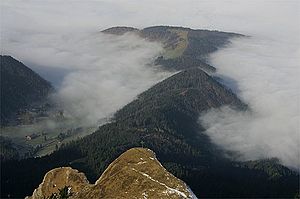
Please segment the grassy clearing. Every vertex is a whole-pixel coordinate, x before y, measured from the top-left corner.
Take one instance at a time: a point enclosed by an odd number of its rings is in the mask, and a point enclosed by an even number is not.
[[[29,152],[33,153],[33,156],[43,156],[51,153],[63,144],[87,135],[95,131],[94,127],[79,128],[79,130],[74,130],[78,122],[70,119],[64,119],[60,121],[47,120],[36,123],[29,125],[21,125],[10,127],[6,127],[1,129],[1,135],[10,139],[17,146],[18,144],[19,153],[22,154]],[[30,140],[26,139],[26,136],[34,134],[38,136]],[[66,135],[66,136],[62,138],[59,135],[62,133]],[[67,134],[65,133],[71,130],[71,133]]]
[[[188,31],[172,29],[170,29],[170,31],[177,34],[178,36],[178,38],[175,44],[176,45],[175,48],[171,47],[166,48],[165,50],[164,57],[168,59],[172,59],[181,56],[187,47],[188,43]]]

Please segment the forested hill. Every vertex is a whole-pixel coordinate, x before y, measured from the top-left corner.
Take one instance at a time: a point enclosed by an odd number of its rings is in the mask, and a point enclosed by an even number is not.
[[[110,34],[121,35],[130,32],[135,34],[150,41],[155,41],[163,43],[164,51],[161,56],[156,59],[156,63],[163,66],[168,69],[173,70],[177,70],[184,69],[192,67],[199,67],[208,72],[213,72],[217,69],[207,63],[206,57],[211,53],[215,51],[219,48],[229,43],[229,39],[235,37],[242,37],[243,35],[234,33],[222,32],[218,31],[202,30],[198,30],[188,28],[167,26],[155,26],[151,27],[148,27],[140,30],[135,28],[129,27],[114,27],[101,31],[104,33]]]
[[[133,147],[141,146],[149,148],[156,153],[159,160],[167,170],[187,183],[199,198],[205,197],[209,198],[216,197],[220,198],[239,197],[276,197],[287,198],[294,197],[298,188],[298,174],[272,160],[268,160],[252,162],[233,162],[223,157],[222,151],[212,144],[207,136],[202,133],[203,129],[198,125],[198,115],[212,107],[219,107],[223,105],[228,105],[244,111],[247,107],[232,92],[220,84],[199,68],[191,68],[180,72],[159,83],[138,96],[138,98],[117,112],[113,122],[101,126],[95,133],[61,148],[61,149],[46,157],[16,161],[10,161],[3,163],[2,168],[3,172],[1,178],[2,196],[9,194],[14,197],[21,197],[31,194],[34,188],[38,186],[46,172],[53,168],[61,166],[70,166],[86,173],[90,181],[95,181],[108,165],[122,153]]]
[[[4,125],[16,119],[16,113],[21,110],[28,108],[31,104],[41,102],[54,90],[50,83],[41,77],[36,73],[26,66],[12,57],[10,56],[4,56],[0,55],[1,85],[1,125]]]

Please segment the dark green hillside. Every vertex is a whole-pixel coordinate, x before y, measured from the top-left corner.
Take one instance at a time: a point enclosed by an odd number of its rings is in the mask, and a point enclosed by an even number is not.
[[[234,94],[225,88],[200,69],[196,68],[191,68],[193,69],[186,70],[176,74],[164,81],[159,83],[140,95],[139,95],[138,99],[129,104],[115,114],[116,121],[122,123],[126,122],[127,126],[142,127],[147,127],[149,126],[153,128],[157,127],[162,128],[163,124],[160,123],[164,121],[172,122],[172,126],[176,124],[176,129],[187,122],[194,122],[198,119],[199,113],[210,108],[215,108],[225,104],[227,104],[242,108],[246,107]],[[180,121],[177,117],[180,116],[187,121],[186,122]],[[184,127],[183,130],[187,130]]]
[[[233,37],[240,37],[244,35],[242,35],[234,33],[230,33],[217,31],[199,30],[192,30],[188,32],[188,45],[186,49],[183,54],[183,56],[188,56],[196,58],[205,58],[208,54],[213,52],[217,50],[219,48],[229,43],[229,39]]]
[[[0,148],[1,146],[0,153],[0,162],[14,159],[18,159],[19,157],[19,155],[16,148],[14,148],[13,143],[9,139],[2,136],[0,136]]]
[[[31,104],[39,102],[45,99],[53,89],[50,83],[41,77],[33,71],[20,62],[9,56],[4,56],[0,55],[1,85],[1,125],[4,125],[16,119],[16,114],[19,110],[28,108]]]
[[[208,72],[215,72],[216,70],[216,68],[204,62],[199,59],[195,59],[192,57],[186,56],[182,56],[175,58],[169,59],[165,59],[162,55],[155,60],[155,65],[162,65],[165,69],[169,70],[173,70],[177,71],[182,69],[183,65],[185,69],[189,68],[198,67]]]
[[[247,108],[234,94],[225,88],[201,70],[195,68],[180,72],[154,86],[143,93],[135,100],[117,112],[113,122],[102,126],[93,134],[66,146],[51,155],[42,158],[5,162],[1,168],[6,172],[2,172],[1,184],[3,192],[1,196],[7,196],[8,192],[15,197],[23,197],[31,194],[33,189],[38,186],[46,172],[52,168],[69,165],[86,173],[91,181],[95,181],[109,164],[121,154],[132,147],[143,146],[151,149],[156,152],[158,158],[169,171],[186,182],[197,196],[201,198],[250,197],[276,197],[287,198],[292,197],[297,193],[299,175],[273,161],[263,161],[239,163],[230,161],[222,157],[222,151],[212,144],[207,136],[201,133],[203,129],[197,124],[199,113],[213,107],[217,107],[228,104],[241,110]]]
[[[186,28],[182,27],[162,26],[155,26],[151,27],[145,28],[140,31],[140,36],[147,38],[151,41],[159,41],[164,43],[167,49],[170,47],[175,48],[179,45],[184,43],[188,43],[183,50],[181,55],[185,56],[189,56],[197,58],[200,58],[205,56],[212,52],[216,51],[218,48],[223,46],[229,42],[228,40],[233,37],[239,37],[244,35],[233,33],[216,31]]]

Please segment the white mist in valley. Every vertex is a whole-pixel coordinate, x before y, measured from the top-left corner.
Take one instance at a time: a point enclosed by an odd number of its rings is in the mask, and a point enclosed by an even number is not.
[[[126,34],[122,36],[109,35],[100,32],[101,28],[96,26],[104,20],[93,15],[84,15],[90,17],[85,21],[93,24],[75,21],[79,18],[70,18],[71,12],[62,12],[68,7],[65,3],[62,9],[57,3],[46,2],[42,3],[31,1],[31,7],[25,3],[13,1],[11,2],[5,1],[1,7],[6,20],[2,20],[1,43],[2,54],[11,55],[39,73],[56,87],[57,92],[53,99],[62,105],[66,116],[76,119],[82,125],[86,126],[103,124],[115,112],[123,106],[130,102],[140,93],[171,74],[160,70],[159,66],[153,66],[153,59],[159,55],[163,49],[161,44],[147,41],[133,34]],[[77,5],[75,11],[83,17],[84,13],[90,13],[86,10],[82,13],[80,8],[83,2]],[[91,5],[87,4],[83,9],[91,9]],[[69,18],[73,23],[68,23]]]
[[[217,76],[223,77],[224,83],[234,91],[249,106],[249,110],[245,112],[234,111],[228,107],[211,110],[204,114],[200,118],[200,122],[207,130],[205,133],[210,136],[212,141],[223,148],[234,153],[234,158],[241,160],[251,160],[276,157],[285,165],[300,169],[299,147],[300,145],[300,111],[299,107],[300,91],[299,87],[300,67],[300,26],[296,25],[300,17],[300,3],[296,1],[261,2],[255,1],[251,1],[248,6],[242,6],[241,10],[232,13],[231,17],[234,17],[239,20],[234,21],[235,27],[251,37],[234,39],[231,44],[211,55],[210,60],[212,65],[217,68]]]
[[[46,68],[51,73],[51,68],[57,73],[64,71],[62,82],[57,89],[57,93],[54,99],[59,101],[68,116],[81,120],[83,125],[93,125],[103,123],[101,120],[111,116],[116,111],[134,99],[140,93],[171,74],[153,65],[153,59],[159,55],[163,49],[160,43],[149,42],[133,34],[126,34],[123,36],[110,35],[97,32],[99,33],[66,33],[46,34],[27,36],[15,45],[8,45],[4,48],[10,54],[16,54],[24,60],[38,66],[40,71]],[[22,49],[28,49],[24,53]]]
[[[78,42],[71,41],[75,46],[68,46],[68,49],[72,49],[72,54],[69,59],[67,58],[64,60],[72,60],[74,70],[65,76],[58,94],[64,106],[71,114],[84,119],[85,124],[95,123],[100,119],[110,116],[116,111],[134,99],[137,95],[169,75],[171,73],[164,72],[158,67],[153,65],[153,59],[158,56],[162,49],[160,45],[156,43],[150,43],[134,35],[115,36],[109,35],[98,34],[84,39],[80,38]]]
[[[54,99],[62,103],[65,114],[80,120],[81,126],[98,125],[123,106],[132,101],[137,95],[158,82],[172,74],[161,70],[158,66],[153,66],[153,59],[159,55],[163,49],[161,44],[147,41],[133,34],[127,34],[123,36],[117,36],[100,33],[105,27],[112,26],[114,18],[105,18],[103,14],[111,7],[103,2],[68,1],[47,1],[39,2],[31,0],[27,2],[17,1],[1,1],[1,17],[6,20],[1,20],[1,53],[10,55],[19,60],[51,82],[58,89]],[[120,16],[118,20],[124,18]]]
[[[209,135],[213,142],[227,150],[236,152],[234,156],[241,160],[252,160],[256,159],[276,157],[284,164],[291,167],[300,168],[299,154],[300,138],[299,126],[300,122],[299,95],[300,54],[299,47],[299,40],[294,37],[294,41],[289,41],[290,37],[285,40],[253,37],[232,40],[232,44],[218,51],[211,56],[211,64],[215,66],[218,70],[217,75],[228,77],[234,80],[236,85],[224,82],[227,86],[236,88],[237,94],[243,101],[249,105],[249,110],[245,112],[241,112],[233,110],[229,107],[211,110],[200,117],[201,124],[207,129],[206,134]]]

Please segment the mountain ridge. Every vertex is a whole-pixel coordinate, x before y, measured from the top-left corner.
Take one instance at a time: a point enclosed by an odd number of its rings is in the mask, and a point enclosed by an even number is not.
[[[155,60],[155,64],[163,66],[166,69],[175,71],[192,67],[199,67],[207,72],[215,72],[216,68],[208,64],[206,58],[209,54],[215,51],[219,48],[224,46],[229,43],[229,39],[235,37],[244,37],[244,35],[235,33],[216,31],[196,29],[172,26],[156,26],[148,27],[143,29],[139,29],[131,27],[118,26],[116,27],[112,27],[101,31],[102,33],[118,35],[122,35],[126,33],[132,33],[137,35],[152,42],[154,41],[162,43],[164,48],[164,52]]]

